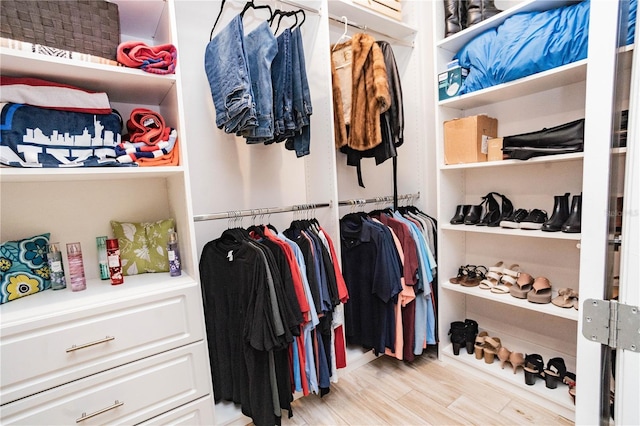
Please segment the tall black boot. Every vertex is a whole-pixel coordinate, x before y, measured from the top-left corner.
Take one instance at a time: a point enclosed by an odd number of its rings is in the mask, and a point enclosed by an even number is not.
[[[466,334],[465,332],[466,339],[465,341],[467,353],[473,355],[474,351],[475,340],[478,333],[478,324],[475,320],[469,319],[465,319],[466,329]]]
[[[467,11],[466,8],[466,0],[444,0],[445,18],[445,37],[448,37],[466,28]]]
[[[567,233],[581,233],[581,213],[582,195],[575,195],[572,200],[572,203],[570,215],[563,225],[561,231]]]
[[[558,196],[554,196],[554,207],[552,215],[542,226],[541,229],[543,231],[552,232],[556,232],[561,230],[562,226],[567,220],[570,214],[569,209],[569,193],[565,193],[564,195]]]
[[[501,10],[497,9],[494,3],[494,0],[467,0],[467,13],[466,26],[469,27],[493,16],[501,12]]]
[[[455,321],[451,323],[449,333],[453,348],[454,355],[459,355],[459,353],[461,346],[466,346],[466,335],[467,323],[460,321]]]

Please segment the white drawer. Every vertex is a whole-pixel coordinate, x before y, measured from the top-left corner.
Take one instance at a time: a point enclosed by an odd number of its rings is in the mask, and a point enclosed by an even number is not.
[[[14,424],[33,425],[69,425],[77,423],[81,425],[122,424],[130,425],[144,421],[208,394],[211,377],[207,372],[208,359],[205,344],[201,341],[79,380],[2,406],[0,423],[4,425]]]
[[[210,394],[209,396],[197,400],[179,407],[169,412],[160,415],[142,423],[138,426],[166,425],[177,426],[182,425],[186,426],[201,425],[214,425],[214,401]]]
[[[0,403],[4,404],[71,381],[148,356],[204,339],[204,329],[199,285],[193,281],[190,285],[148,293],[137,294],[126,297],[104,297],[101,302],[59,314],[52,314],[28,321],[3,322],[0,340],[0,351],[2,356],[0,361],[1,373]],[[83,345],[98,342],[94,345],[83,347]]]

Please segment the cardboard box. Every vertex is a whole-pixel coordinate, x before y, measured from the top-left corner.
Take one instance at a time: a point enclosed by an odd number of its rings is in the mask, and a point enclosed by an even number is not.
[[[500,161],[504,159],[502,148],[503,148],[503,138],[492,138],[488,140],[488,148],[487,161]]]
[[[488,145],[489,138],[496,138],[498,125],[497,119],[484,115],[474,116],[456,119],[444,122],[444,156],[445,164],[460,164],[487,161]]]
[[[458,96],[463,83],[468,75],[468,69],[459,66],[455,66],[439,74],[438,77],[438,86],[439,100],[445,100],[453,97]]]

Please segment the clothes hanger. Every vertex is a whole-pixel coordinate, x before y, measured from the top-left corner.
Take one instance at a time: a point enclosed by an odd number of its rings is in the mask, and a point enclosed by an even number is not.
[[[267,21],[271,20],[273,15],[273,11],[269,5],[255,5],[254,0],[249,0],[245,5],[243,9],[240,14],[241,17],[244,17],[245,12],[249,9],[251,8],[255,10],[262,9],[266,9],[268,10],[270,15],[268,20]]]
[[[222,0],[220,7],[219,12],[217,16],[213,26],[211,30],[210,37],[210,41],[212,40],[213,36],[214,30],[221,16],[226,0]]]
[[[344,41],[350,40],[351,38],[352,37],[348,35],[348,20],[346,16],[342,16],[341,19],[343,20],[344,26],[344,31],[343,33],[335,44],[332,50],[333,51],[335,50],[337,45]]]

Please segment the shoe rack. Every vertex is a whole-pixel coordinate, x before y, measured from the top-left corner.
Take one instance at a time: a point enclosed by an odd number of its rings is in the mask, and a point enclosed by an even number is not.
[[[450,283],[449,279],[456,276],[459,267],[470,264],[491,267],[502,260],[504,268],[515,265],[535,278],[546,277],[551,282],[553,299],[561,288],[572,288],[584,299],[589,292],[597,293],[604,284],[588,277],[604,275],[604,254],[593,250],[599,243],[606,247],[606,190],[596,180],[608,181],[608,170],[602,159],[610,154],[611,126],[601,130],[599,118],[613,116],[613,105],[603,105],[602,99],[612,99],[612,94],[605,91],[617,77],[612,74],[606,76],[606,65],[615,54],[615,47],[589,46],[589,58],[513,81],[441,101],[435,98],[437,183],[439,228],[438,248],[440,358],[499,380],[523,395],[574,421],[595,422],[598,417],[588,405],[598,406],[598,380],[581,367],[586,359],[593,359],[599,348],[581,343],[581,319],[579,310],[548,304],[536,304],[504,294]],[[444,161],[443,123],[451,119],[485,114],[498,120],[498,137],[530,132],[585,118],[585,152],[533,158],[527,161],[515,160],[448,165]],[[532,385],[526,385],[522,369],[516,374],[507,366],[503,371],[498,361],[488,364],[463,351],[455,356],[447,334],[451,322],[467,319],[477,320],[480,330],[501,339],[502,345],[511,351],[541,354],[545,363],[553,357],[563,357],[568,371],[577,373],[581,395],[575,405],[566,385],[560,383],[556,389],[547,389],[543,379]],[[552,216],[555,196],[567,193],[583,197],[582,233],[547,232],[449,223],[459,204],[478,205],[483,197],[493,190],[511,199],[514,209],[542,209]],[[507,2],[504,12],[444,39],[444,13],[441,2],[433,2],[434,30],[434,74],[442,72],[461,47],[483,31],[497,26],[516,13],[548,10],[570,2],[524,1],[519,3]],[[607,9],[616,5],[591,4],[589,40],[602,40],[606,27]],[[628,90],[633,46],[621,49],[623,61],[618,78]],[[612,161],[625,162],[626,148],[620,148],[611,152]],[[603,202],[598,212],[584,213],[585,209],[593,208],[598,202]],[[586,386],[592,379],[595,386],[589,393]]]

